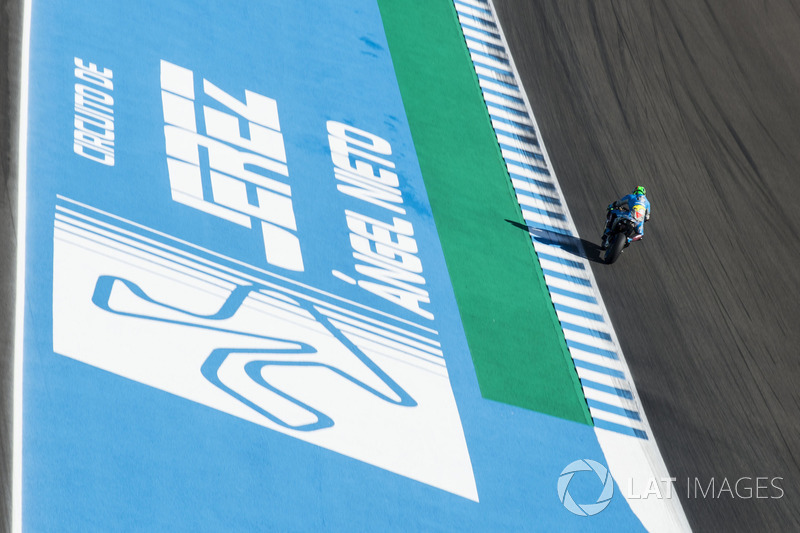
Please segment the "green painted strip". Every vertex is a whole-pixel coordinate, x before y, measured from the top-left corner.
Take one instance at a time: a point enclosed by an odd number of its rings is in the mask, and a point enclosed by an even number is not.
[[[536,256],[518,205],[487,113],[452,2],[445,0],[378,0],[389,45],[416,149],[483,397],[591,425],[591,418]]]

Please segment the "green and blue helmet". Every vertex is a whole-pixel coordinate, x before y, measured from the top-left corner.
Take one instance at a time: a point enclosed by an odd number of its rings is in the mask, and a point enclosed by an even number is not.
[[[632,194],[636,196],[642,196],[646,195],[646,191],[645,187],[641,186],[638,186],[633,190]]]

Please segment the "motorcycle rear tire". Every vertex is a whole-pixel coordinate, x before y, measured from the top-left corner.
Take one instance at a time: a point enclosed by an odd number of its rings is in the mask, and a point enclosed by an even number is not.
[[[605,254],[605,260],[606,264],[612,264],[619,258],[627,241],[626,235],[622,233],[618,233],[613,236],[608,249]]]

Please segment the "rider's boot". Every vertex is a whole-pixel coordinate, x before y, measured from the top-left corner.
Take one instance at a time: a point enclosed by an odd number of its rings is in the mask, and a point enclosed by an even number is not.
[[[611,225],[613,219],[613,215],[611,211],[608,211],[607,214],[606,227],[605,225],[604,231],[601,237],[601,249],[604,250],[608,247],[608,237],[610,233]]]
[[[604,231],[601,237],[601,249],[604,250],[608,247],[608,239],[610,232],[610,216],[608,220],[607,218],[607,223],[604,229]]]

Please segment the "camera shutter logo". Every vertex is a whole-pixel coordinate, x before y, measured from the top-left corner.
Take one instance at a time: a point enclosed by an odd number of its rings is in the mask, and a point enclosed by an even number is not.
[[[613,495],[613,480],[607,468],[598,462],[588,459],[573,461],[561,473],[558,480],[557,487],[559,498],[565,508],[574,514],[581,516],[592,516],[597,514],[604,510],[610,502]],[[594,471],[603,484],[603,489],[595,503],[589,503],[579,504],[574,501],[568,490],[568,486],[575,473],[582,471]]]

